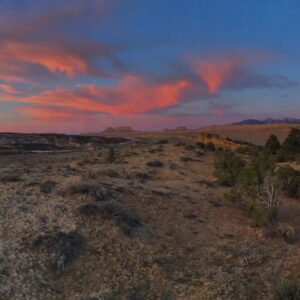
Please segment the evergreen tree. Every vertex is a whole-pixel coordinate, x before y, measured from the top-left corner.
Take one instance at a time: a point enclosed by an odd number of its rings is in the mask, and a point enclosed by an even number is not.
[[[277,137],[276,136],[272,134],[267,141],[265,145],[265,149],[266,149],[268,153],[275,154],[279,150],[281,146],[279,141]]]

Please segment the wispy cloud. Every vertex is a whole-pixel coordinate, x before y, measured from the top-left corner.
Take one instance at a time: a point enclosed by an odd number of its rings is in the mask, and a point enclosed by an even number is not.
[[[195,62],[194,69],[196,73],[206,84],[209,92],[214,93],[218,91],[226,82],[230,81],[236,77],[240,70],[242,65],[242,61],[237,57],[222,57],[224,58],[210,59],[210,60]]]
[[[33,70],[35,66],[40,68],[38,72],[41,73],[45,72],[64,74],[69,77],[73,77],[76,75],[84,75],[104,77],[109,77],[113,76],[110,69],[114,69],[120,70],[124,68],[124,64],[118,57],[118,53],[122,47],[103,42],[84,33],[80,39],[74,32],[74,28],[69,26],[74,23],[74,27],[80,25],[80,30],[84,30],[86,23],[92,23],[103,15],[104,5],[107,1],[95,0],[88,1],[74,0],[70,0],[68,3],[54,0],[51,6],[48,2],[43,5],[30,6],[26,12],[15,11],[15,16],[10,18],[4,17],[0,14],[0,80],[8,82],[29,82],[35,74]],[[47,77],[44,73],[42,77]]]
[[[45,91],[35,96],[10,98],[6,100],[30,104],[52,106],[64,108],[72,108],[93,113],[106,113],[114,115],[124,115],[145,113],[154,109],[162,109],[176,105],[180,101],[183,91],[188,88],[189,84],[187,81],[178,81],[166,84],[148,84],[142,79],[131,75],[127,75],[121,80],[117,86],[109,87],[104,87],[88,84],[79,85],[75,90],[63,89],[57,89]],[[31,109],[21,111],[32,113]],[[39,110],[35,107],[34,111],[35,113]]]
[[[261,54],[257,51],[252,54],[250,52],[233,55],[229,55],[213,58],[196,60],[192,65],[192,67],[197,75],[205,82],[208,91],[212,94],[216,93],[221,89],[225,89],[238,90],[254,88],[289,88],[297,85],[295,82],[282,75],[265,75],[249,71],[249,67],[258,65],[262,65],[268,61],[268,56],[270,57],[274,56],[273,54],[261,53]]]

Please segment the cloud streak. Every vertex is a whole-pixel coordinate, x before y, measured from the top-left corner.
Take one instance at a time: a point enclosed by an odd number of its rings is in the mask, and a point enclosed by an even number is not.
[[[197,75],[205,82],[210,93],[215,93],[227,82],[235,78],[239,72],[242,66],[242,62],[240,58],[234,57],[224,57],[213,60],[201,61],[195,63],[194,68]]]
[[[106,113],[114,115],[122,115],[139,114],[148,112],[154,109],[162,109],[174,106],[179,102],[184,91],[189,86],[189,82],[183,80],[165,84],[147,84],[143,79],[130,75],[126,75],[120,82],[118,86],[108,87],[102,87],[94,85],[79,85],[76,90],[62,89],[58,89],[45,91],[37,95],[26,97],[10,98],[6,101],[14,101],[22,103],[34,104],[77,109],[94,113]],[[33,112],[28,109],[27,112]],[[26,109],[22,112],[26,112]]]
[[[192,68],[199,78],[203,80],[209,93],[214,94],[222,89],[226,90],[234,90],[266,88],[270,89],[275,88],[283,89],[293,87],[297,85],[295,82],[282,75],[268,76],[249,71],[247,67],[254,65],[260,65],[264,62],[263,57],[266,61],[268,56],[264,53],[260,54],[257,51],[252,54],[250,53],[231,56],[225,56],[196,61],[192,64]],[[273,54],[269,54],[270,58]]]
[[[11,62],[12,67],[15,62],[27,63],[39,65],[43,67],[49,71],[54,73],[59,72],[64,73],[71,77],[79,73],[83,74],[87,73],[88,67],[87,62],[74,53],[70,53],[65,49],[56,45],[45,43],[38,44],[34,43],[8,42],[0,44],[0,60],[2,61]]]
[[[99,40],[86,34],[87,24],[91,24],[100,18],[104,11],[107,1],[99,0],[84,1],[82,0],[71,0],[67,3],[62,1],[55,1],[47,2],[43,5],[28,6],[27,13],[17,11],[8,18],[0,17],[0,80],[8,82],[30,82],[39,78],[36,73],[42,74],[42,78],[47,77],[47,73],[56,74],[62,74],[72,78],[77,75],[84,75],[100,77],[114,77],[113,70],[121,71],[126,65],[117,57],[122,48],[120,45],[113,45]],[[73,31],[80,23],[80,30],[84,32],[80,38]]]

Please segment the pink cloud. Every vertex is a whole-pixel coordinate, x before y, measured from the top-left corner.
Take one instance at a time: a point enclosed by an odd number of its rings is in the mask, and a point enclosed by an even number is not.
[[[216,93],[220,88],[222,86],[227,82],[233,79],[237,76],[238,72],[242,65],[242,60],[238,57],[228,57],[230,56],[221,58],[202,61],[196,62],[194,66],[193,66],[196,73],[206,84],[208,89],[210,93]]]
[[[51,72],[56,72],[65,73],[69,76],[73,76],[77,73],[87,73],[88,67],[86,62],[78,56],[74,54],[69,52],[65,49],[59,47],[50,43],[35,43],[13,42],[6,42],[1,45],[0,53],[0,57],[1,61],[13,61],[34,64],[39,65],[45,68]]]
[[[9,94],[18,94],[19,92],[14,86],[7,84],[0,84],[0,93],[1,91],[1,90],[6,93]]]
[[[169,83],[159,84],[151,84],[147,83],[142,79],[136,76],[126,75],[117,86],[109,87],[102,87],[94,85],[80,85],[76,90],[62,89],[56,89],[42,92],[40,94],[28,97],[18,97],[8,99],[8,101],[13,101],[22,103],[35,104],[50,106],[87,111],[95,113],[106,113],[114,115],[124,115],[139,114],[158,109],[162,109],[174,106],[180,102],[183,93],[191,84],[186,80],[181,80]],[[37,109],[35,108],[34,114],[37,114]],[[29,108],[27,112],[33,113]],[[26,108],[23,112],[26,113]]]

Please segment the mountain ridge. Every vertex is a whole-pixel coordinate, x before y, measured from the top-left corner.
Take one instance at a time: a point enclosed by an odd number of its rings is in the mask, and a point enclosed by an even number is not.
[[[262,120],[254,119],[247,119],[237,122],[231,124],[233,125],[258,125],[277,124],[300,124],[300,119],[296,118],[290,118],[287,117],[283,118],[267,118]]]

